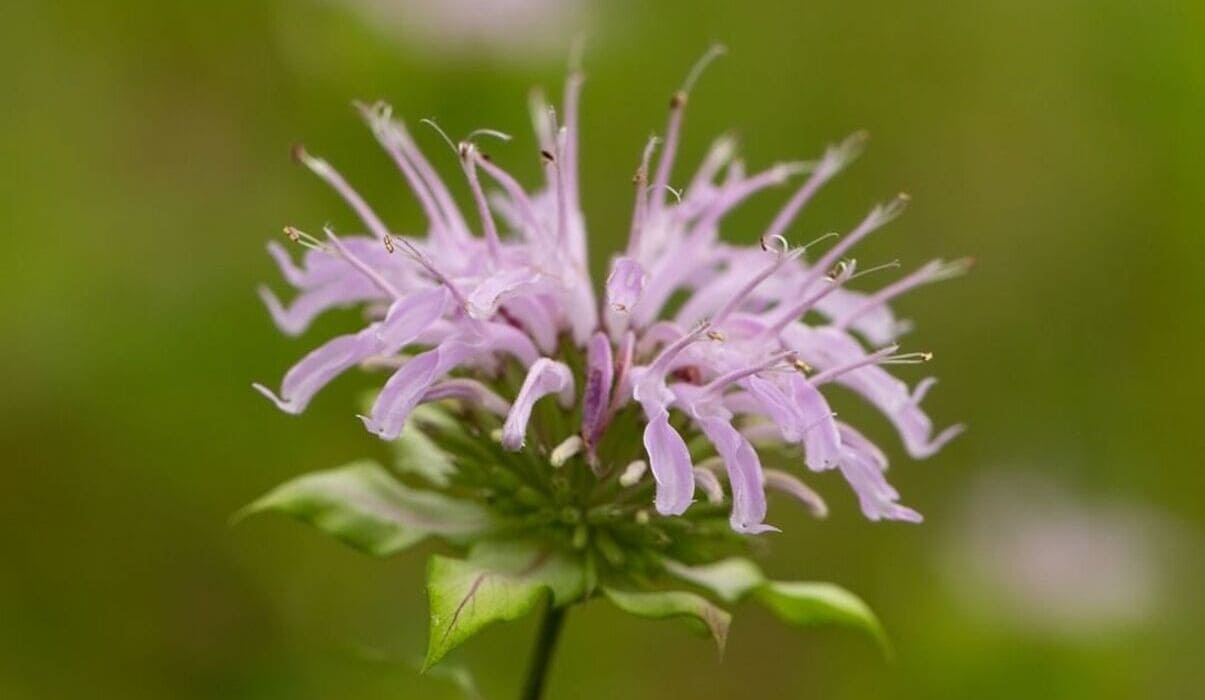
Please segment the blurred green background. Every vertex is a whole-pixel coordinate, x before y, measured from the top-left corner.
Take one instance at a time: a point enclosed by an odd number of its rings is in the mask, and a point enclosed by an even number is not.
[[[285,225],[354,227],[336,197],[287,157],[299,139],[343,169],[397,229],[420,222],[413,201],[348,104],[355,98],[387,98],[409,120],[432,116],[455,134],[486,125],[524,136],[492,154],[530,182],[538,172],[525,109],[528,87],[541,84],[557,95],[572,34],[588,33],[582,177],[596,268],[626,229],[631,173],[646,135],[663,127],[666,99],[693,60],[715,39],[731,50],[700,82],[688,114],[683,163],[692,163],[716,133],[735,128],[751,166],[817,154],[824,144],[862,127],[873,135],[868,153],[821,196],[791,233],[797,243],[852,222],[872,203],[903,189],[914,195],[910,213],[859,251],[861,261],[901,260],[908,269],[933,256],[976,255],[971,276],[922,291],[899,305],[918,325],[909,345],[934,351],[941,383],[927,403],[939,425],[966,420],[971,431],[929,462],[909,462],[879,417],[854,403],[845,409],[892,447],[894,484],[928,518],[922,526],[866,523],[841,483],[819,481],[836,513],[817,524],[789,503],[771,504],[777,534],[763,564],[775,576],[834,580],[862,594],[881,615],[899,652],[889,665],[866,639],[838,630],[793,631],[753,608],[738,610],[725,659],[677,626],[623,617],[597,603],[572,613],[551,681],[551,697],[1199,698],[1205,675],[1204,457],[1205,248],[1200,211],[1205,193],[1205,4],[1175,0],[733,2],[510,2],[483,11],[462,0],[435,8],[368,0],[199,2],[9,2],[0,11],[0,217],[8,231],[0,257],[0,457],[0,698],[458,698],[454,686],[413,672],[427,635],[421,551],[379,563],[280,518],[227,526],[231,512],[287,477],[382,451],[352,416],[356,394],[375,379],[350,375],[325,392],[301,418],[285,417],[248,387],[253,380],[274,381],[314,341],[355,322],[348,316],[326,318],[300,342],[279,336],[253,293],[257,282],[280,284],[262,245]],[[460,652],[487,698],[513,696],[534,627],[529,620],[492,628]],[[751,242],[783,194],[766,195],[732,221],[729,237]],[[418,132],[430,156],[453,164],[432,133]]]

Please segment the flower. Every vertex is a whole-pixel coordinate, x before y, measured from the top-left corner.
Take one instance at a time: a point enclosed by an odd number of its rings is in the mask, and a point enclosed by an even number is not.
[[[700,496],[712,505],[728,500],[728,525],[738,533],[768,532],[766,488],[792,494],[819,516],[827,509],[816,493],[788,471],[763,469],[759,451],[801,448],[807,469],[839,471],[855,492],[866,518],[920,521],[884,477],[888,462],[881,450],[832,412],[825,394],[834,384],[856,392],[890,419],[912,458],[929,457],[961,431],[960,425],[937,432],[919,404],[936,381],[928,378],[911,388],[886,367],[929,360],[927,353],[898,353],[897,339],[911,327],[892,313],[888,303],[908,290],[961,273],[968,263],[934,261],[870,294],[850,289],[849,282],[867,273],[846,253],[902,213],[906,196],[873,208],[864,219],[813,260],[784,236],[806,204],[861,151],[864,138],[858,134],[830,147],[816,161],[781,163],[749,175],[730,138],[717,139],[684,189],[671,186],[689,92],[714,50],[701,60],[672,99],[665,137],[648,141],[635,176],[635,199],[627,247],[611,260],[601,299],[588,272],[586,225],[580,205],[578,110],[583,77],[576,69],[568,78],[561,114],[539,105],[533,115],[545,173],[544,185],[530,192],[484,153],[479,141],[506,135],[482,129],[451,145],[472,197],[470,210],[463,210],[405,126],[385,103],[358,106],[360,113],[411,189],[428,222],[425,236],[402,235],[389,228],[335,167],[299,148],[296,158],[334,189],[363,222],[366,234],[316,237],[288,227],[287,237],[308,249],[299,263],[276,241],[268,248],[297,294],[287,306],[266,288],[260,292],[277,325],[288,335],[302,334],[317,315],[336,307],[361,306],[370,321],[361,331],[330,339],[288,370],[278,392],[254,385],[284,411],[300,413],[319,390],[344,371],[362,365],[393,368],[363,419],[368,430],[386,440],[399,439],[422,404],[456,402],[470,431],[535,458],[544,468],[584,470],[590,488],[640,489],[646,463],[654,481],[653,505],[660,516],[683,516]],[[719,238],[725,217],[751,196],[799,176],[803,179],[753,246],[734,245]]]

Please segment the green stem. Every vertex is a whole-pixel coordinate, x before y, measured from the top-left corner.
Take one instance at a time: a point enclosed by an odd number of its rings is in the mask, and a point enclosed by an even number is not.
[[[551,662],[563,625],[567,608],[555,608],[551,601],[543,615],[534,648],[521,699],[526,700],[541,700]]]

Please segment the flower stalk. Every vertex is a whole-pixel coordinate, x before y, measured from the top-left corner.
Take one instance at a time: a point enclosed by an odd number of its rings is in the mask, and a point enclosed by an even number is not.
[[[521,700],[539,700],[543,697],[553,657],[557,648],[567,613],[567,608],[558,608],[549,604],[542,614],[523,687]]]

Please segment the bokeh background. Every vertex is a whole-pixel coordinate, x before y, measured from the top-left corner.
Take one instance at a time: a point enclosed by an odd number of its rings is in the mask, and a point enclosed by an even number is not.
[[[231,512],[287,477],[382,452],[352,416],[355,396],[374,379],[352,375],[329,389],[298,419],[276,412],[248,384],[275,378],[314,341],[354,322],[334,315],[299,342],[279,336],[253,293],[257,282],[278,280],[262,245],[285,225],[354,227],[338,199],[287,156],[297,140],[339,165],[399,230],[419,223],[417,209],[349,106],[352,99],[385,97],[413,121],[430,115],[455,134],[484,125],[523,135],[492,154],[527,179],[538,173],[524,104],[531,85],[558,91],[573,34],[587,33],[583,179],[596,266],[626,228],[631,174],[645,137],[663,126],[666,97],[713,39],[731,48],[693,95],[682,163],[698,158],[714,134],[735,128],[751,166],[806,156],[859,127],[872,133],[870,149],[791,229],[797,243],[854,221],[870,204],[903,189],[914,195],[910,213],[861,249],[859,259],[916,265],[933,256],[975,255],[979,264],[970,276],[919,292],[899,306],[919,324],[909,344],[935,352],[941,383],[927,403],[940,424],[966,420],[972,429],[936,458],[913,464],[894,448],[894,483],[928,519],[922,526],[866,523],[841,483],[820,481],[836,512],[821,524],[782,503],[766,569],[776,576],[834,580],[862,594],[881,615],[898,649],[888,664],[865,638],[839,630],[790,630],[753,607],[738,610],[726,659],[676,625],[623,617],[596,603],[572,614],[551,683],[551,697],[1200,698],[1205,650],[1205,429],[1200,408],[1205,382],[1205,251],[1200,212],[1205,193],[1205,4],[1183,0],[728,2],[545,1],[394,3],[383,0],[256,0],[202,3],[9,0],[0,13],[0,418],[0,698],[460,698],[453,683],[413,671],[426,637],[421,551],[380,563],[279,518],[228,526]],[[455,658],[473,671],[484,698],[513,696],[534,627],[531,620],[490,628]],[[730,238],[752,241],[782,194],[763,196],[728,227]],[[847,406],[890,445],[891,433],[871,410]],[[430,155],[452,166],[435,134],[418,132]]]

